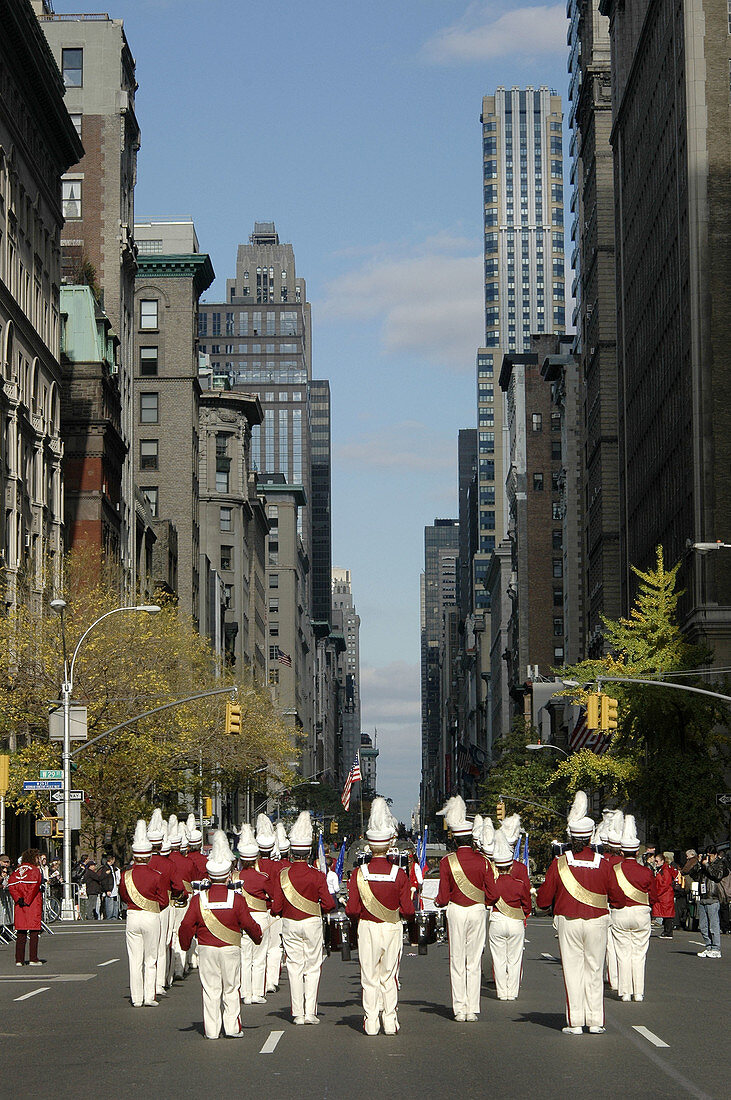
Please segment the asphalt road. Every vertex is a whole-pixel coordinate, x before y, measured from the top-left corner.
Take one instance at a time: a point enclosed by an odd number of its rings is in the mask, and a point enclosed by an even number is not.
[[[522,989],[518,1002],[497,1002],[490,976],[489,952],[485,956],[482,1012],[477,1024],[457,1024],[451,1015],[446,945],[432,946],[426,958],[407,947],[401,965],[400,1034],[367,1038],[363,1033],[357,958],[346,964],[337,954],[325,960],[320,991],[320,1027],[294,1027],[290,1022],[287,977],[265,1005],[243,1007],[244,1041],[204,1042],[198,974],[176,984],[158,1008],[132,1009],[129,1000],[123,924],[56,926],[58,935],[41,939],[42,969],[15,968],[12,948],[0,947],[0,1036],[4,1041],[0,1096],[103,1094],[112,1098],[153,1093],[158,1098],[252,1094],[274,1098],[373,1098],[377,1096],[482,1098],[495,1093],[506,1100],[573,1097],[726,1098],[729,1094],[728,1020],[731,937],[722,937],[723,960],[698,959],[699,935],[679,932],[672,941],[651,940],[645,1001],[636,1005],[606,997],[607,1034],[600,1036],[564,1037],[563,990],[557,943],[549,919],[529,921]]]

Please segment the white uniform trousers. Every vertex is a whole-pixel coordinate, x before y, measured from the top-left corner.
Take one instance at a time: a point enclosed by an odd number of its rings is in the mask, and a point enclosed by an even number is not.
[[[184,978],[186,971],[186,954],[179,945],[178,930],[186,914],[188,902],[186,905],[181,907],[171,905],[172,912],[170,929],[171,937],[171,959],[170,964],[171,978]]]
[[[251,915],[262,929],[262,942],[258,945],[246,934],[242,935],[241,944],[241,997],[246,1003],[253,997],[263,998],[265,994],[265,987],[267,964],[268,934],[271,918],[269,912],[252,910]]]
[[[158,947],[156,974],[156,993],[164,992],[167,983],[169,984],[167,979],[169,963],[170,924],[172,917],[172,908],[169,904],[160,914],[160,935]]]
[[[320,917],[309,917],[302,920],[283,918],[282,931],[290,989],[291,1005],[293,1018],[317,1015],[317,997],[322,963],[323,933],[322,921]]]
[[[649,907],[644,905],[632,905],[621,909],[613,910],[610,937],[614,942],[618,963],[618,991],[620,996],[629,995],[644,996],[645,966],[651,931],[651,919]]]
[[[241,953],[239,947],[232,945],[221,947],[199,945],[199,975],[201,980],[205,1036],[210,1039],[218,1039],[222,1027],[227,1036],[237,1035],[241,1031],[240,1004]]]
[[[609,921],[606,915],[591,919],[571,919],[558,915],[556,919],[566,995],[566,1013],[568,1026],[604,1026],[603,975]]]
[[[487,916],[484,904],[462,906],[450,901],[447,906],[447,915],[449,939],[450,978],[454,1013],[479,1013],[482,972],[482,958],[486,938]]]
[[[279,984],[282,961],[282,918],[270,916],[266,953],[266,991],[273,991]]]
[[[618,966],[615,942],[612,932],[615,910],[610,910],[609,921],[609,933],[607,938],[606,961],[606,966],[607,976],[611,989],[618,990]]]
[[[395,1034],[399,1027],[397,1015],[398,993],[398,973],[403,941],[402,923],[377,922],[361,919],[358,924],[358,949],[361,977],[365,1032],[369,1035],[377,1035],[380,1029],[379,1012],[383,1022],[384,1032]]]
[[[155,1001],[157,957],[160,935],[160,914],[146,911],[128,908],[126,922],[126,943],[129,961],[130,989],[132,1003],[135,1007]]]
[[[488,936],[491,954],[497,997],[503,1000],[514,1000],[518,996],[521,978],[525,935],[525,927],[523,921],[506,916],[495,909],[490,918]]]

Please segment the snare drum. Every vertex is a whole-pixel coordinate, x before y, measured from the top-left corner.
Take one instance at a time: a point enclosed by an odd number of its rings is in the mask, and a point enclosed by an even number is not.
[[[357,935],[352,923],[346,914],[341,910],[328,914],[327,918],[329,929],[330,951],[341,951],[342,958],[349,958],[350,949],[357,947]]]

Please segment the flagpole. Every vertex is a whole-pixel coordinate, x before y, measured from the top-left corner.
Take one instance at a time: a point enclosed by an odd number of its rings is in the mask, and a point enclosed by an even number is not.
[[[363,801],[363,784],[362,775],[361,773],[360,784],[360,832],[362,837],[364,837]],[[356,757],[358,764],[359,772],[360,774],[359,752],[357,752]]]

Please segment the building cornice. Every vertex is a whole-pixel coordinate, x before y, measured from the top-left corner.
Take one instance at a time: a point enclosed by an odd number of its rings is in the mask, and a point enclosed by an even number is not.
[[[192,253],[194,254],[144,255],[137,255],[138,278],[154,279],[161,278],[191,278],[198,297],[213,283],[215,275],[210,256],[205,253]]]

